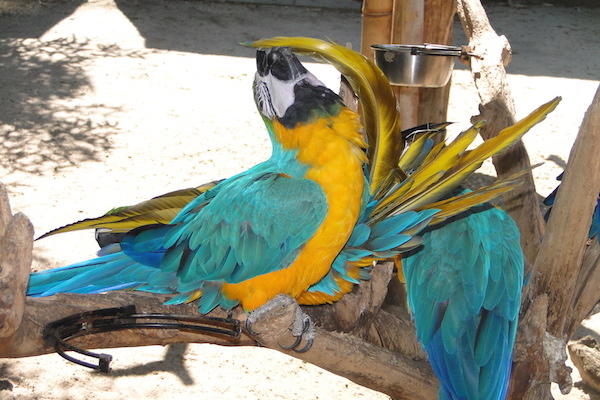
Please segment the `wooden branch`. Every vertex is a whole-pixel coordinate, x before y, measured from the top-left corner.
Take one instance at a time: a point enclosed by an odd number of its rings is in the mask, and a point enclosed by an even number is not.
[[[352,335],[332,332],[317,328],[315,341],[311,350],[305,353],[298,353],[282,349],[279,345],[291,343],[290,328],[298,305],[289,297],[281,296],[279,300],[272,303],[270,308],[253,324],[253,329],[260,334],[256,337],[263,346],[280,351],[314,364],[358,383],[401,399],[431,399],[435,393],[435,379],[426,361],[415,361],[408,357],[368,343]],[[140,312],[174,313],[193,316],[197,315],[196,307],[192,305],[166,306],[162,304],[164,296],[133,292],[112,292],[107,294],[91,295],[66,294],[42,298],[27,298],[22,324],[14,335],[0,342],[0,357],[24,357],[54,352],[44,341],[42,333],[45,324],[72,314],[91,310],[135,304]],[[81,337],[71,342],[85,349],[161,345],[183,342],[210,343],[222,345],[255,345],[255,341],[245,333],[235,342],[223,337],[197,334],[173,330],[128,330]],[[226,314],[218,309],[207,315],[224,318]],[[245,314],[239,313],[235,317],[243,319]]]
[[[563,337],[566,325],[570,325],[568,318],[572,317],[565,311],[572,309],[572,298],[582,263],[593,212],[600,188],[600,119],[600,86],[591,104],[586,113],[578,135],[570,153],[568,162],[547,227],[546,234],[533,269],[540,270],[539,291],[547,293],[549,297],[548,332],[554,336]],[[597,287],[590,289],[597,291]]]
[[[184,315],[197,316],[197,309],[194,305],[166,306],[161,303],[168,297],[144,293],[130,292],[113,292],[105,294],[91,295],[65,294],[41,298],[27,298],[22,323],[14,335],[0,342],[0,357],[18,358],[54,352],[54,349],[44,342],[43,329],[49,323],[73,314],[100,309],[125,306],[135,304],[139,312],[180,314]],[[72,340],[73,344],[87,349],[100,348],[129,347],[186,342],[203,342],[226,345],[254,345],[255,341],[244,335],[236,342],[231,342],[227,339],[173,330],[129,330],[88,336]],[[213,311],[209,316],[226,317],[225,313],[220,311]]]
[[[520,320],[518,333],[513,356],[513,369],[508,398],[516,400],[527,399],[549,399],[550,389],[548,362],[543,351],[543,343],[547,321],[548,296],[540,295],[533,299],[530,306]]]
[[[416,329],[410,315],[407,310],[401,307],[388,305],[379,311],[371,325],[366,327],[363,336],[369,342],[393,351],[398,352],[414,360],[424,361],[427,360],[427,356],[417,339],[416,334]]]
[[[415,361],[403,355],[398,354],[367,343],[349,334],[332,332],[317,328],[317,335],[312,348],[308,353],[300,354],[289,351],[283,351],[292,356],[297,357],[352,380],[360,384],[388,394],[393,398],[402,399],[427,400],[433,399],[437,394],[436,386],[432,384],[435,380],[427,363],[422,361]],[[265,326],[256,323],[252,326],[259,332],[264,329],[265,333],[258,335],[259,342],[267,347],[277,349],[281,337],[289,329],[297,304],[287,296],[278,296],[275,301],[268,303],[271,308],[267,313],[271,316]]]
[[[584,257],[572,300],[572,309],[570,321],[567,321],[566,333],[568,338],[573,337],[575,331],[584,319],[589,315],[593,308],[600,300],[600,262],[600,243],[593,239],[585,251]]]
[[[504,36],[498,36],[491,26],[480,0],[457,0],[457,9],[460,20],[469,42],[469,49],[479,56],[470,58],[470,66],[480,99],[480,115],[473,118],[473,122],[486,119],[486,124],[480,134],[486,139],[496,135],[501,129],[516,123],[514,101],[506,77],[505,67],[510,61],[510,45]],[[536,257],[543,233],[544,223],[539,207],[532,174],[528,173],[524,179],[524,184],[504,196],[505,207],[516,222],[521,232],[521,242],[527,261],[531,267]],[[531,166],[524,144],[520,141],[509,150],[493,159],[494,165],[499,177],[504,177],[521,170],[529,170]]]
[[[33,226],[24,214],[11,215],[7,192],[4,186],[0,184],[0,338],[6,338],[12,336],[17,330],[21,323],[25,302],[25,292],[32,260],[33,232]]]
[[[362,283],[354,288],[353,292],[347,294],[338,301],[332,304],[315,307],[306,308],[306,312],[310,315],[317,324],[323,328],[330,331],[338,331],[352,333],[356,333],[365,326],[369,326],[379,311],[384,301],[387,291],[388,284],[392,278],[393,268],[393,263],[387,262],[377,265],[372,272],[372,276],[370,280]]]

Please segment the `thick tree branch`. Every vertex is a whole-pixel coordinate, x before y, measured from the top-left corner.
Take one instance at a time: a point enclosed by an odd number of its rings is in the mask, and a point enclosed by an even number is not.
[[[388,394],[394,398],[405,399],[432,399],[436,392],[435,379],[426,361],[415,361],[408,357],[365,342],[356,336],[327,331],[318,327],[315,341],[311,350],[305,353],[296,353],[279,347],[290,343],[291,338],[289,329],[292,323],[297,303],[283,295],[280,301],[272,303],[272,308],[253,324],[253,329],[259,333],[257,338],[263,346],[280,351],[314,364],[363,385]],[[47,323],[75,313],[105,308],[135,304],[140,312],[175,313],[184,315],[197,316],[195,305],[163,306],[164,297],[141,293],[127,292],[113,292],[108,294],[90,295],[65,294],[45,298],[27,298],[23,322],[14,335],[0,342],[0,357],[24,357],[54,352],[53,348],[44,342],[42,332]],[[244,333],[237,341],[231,341],[226,338],[171,330],[147,330],[141,329],[106,333],[74,339],[71,343],[86,349],[140,346],[184,342],[197,342],[224,345],[256,345],[255,341]],[[209,316],[225,318],[223,311],[215,310]],[[243,319],[243,314],[234,315]]]
[[[291,351],[283,351],[292,356],[300,358],[363,385],[385,393],[394,398],[400,399],[429,400],[435,398],[437,391],[435,380],[427,363],[423,361],[415,361],[408,357],[365,342],[354,336],[344,333],[332,332],[317,328],[317,335],[312,348],[308,353],[298,354]],[[258,340],[268,348],[278,349],[281,339],[291,324],[297,304],[287,296],[279,296],[276,302],[268,303],[273,309],[267,314],[271,316],[264,329],[259,323],[252,326],[259,332],[263,329],[265,333],[259,335]]]
[[[571,338],[582,321],[589,315],[593,308],[600,300],[600,262],[600,242],[592,239],[590,244],[586,249],[578,279],[572,300],[572,308],[571,319],[567,323],[566,331],[568,335],[567,337]]]
[[[180,314],[185,315],[198,316],[196,307],[192,305],[166,306],[162,304],[167,297],[135,292],[112,292],[107,294],[89,295],[65,294],[42,298],[27,298],[22,323],[14,335],[0,342],[0,357],[25,357],[54,352],[53,348],[44,341],[43,334],[44,327],[49,323],[73,314],[105,308],[126,306],[135,304],[139,312]],[[254,345],[255,341],[243,334],[239,340],[235,342],[222,338],[174,330],[140,330],[136,329],[88,336],[73,340],[72,343],[80,347],[89,349],[96,348],[128,347],[185,342],[206,342],[225,345]],[[210,316],[226,318],[225,313],[216,310]]]
[[[6,190],[0,183],[0,338],[6,338],[13,335],[21,323],[22,316],[24,312],[25,294],[32,258],[33,227],[28,219],[22,213],[12,216]]]
[[[547,232],[536,260],[534,268],[542,273],[538,283],[540,292],[548,293],[549,299],[548,330],[553,336],[562,337],[565,333],[565,326],[569,324],[570,313],[565,311],[572,309],[572,298],[579,276],[586,247],[587,237],[597,196],[600,191],[600,123],[600,86],[585,116],[578,135],[570,153],[567,166],[547,227]],[[593,271],[586,271],[589,276]]]
[[[377,265],[373,270],[371,279],[356,286],[352,292],[347,294],[338,301],[330,305],[324,305],[317,307],[309,307],[306,310],[317,324],[327,330],[332,331],[340,331],[354,334],[366,326],[370,326],[372,321],[378,313],[384,301],[387,292],[387,288],[393,275],[393,263],[388,262]]]

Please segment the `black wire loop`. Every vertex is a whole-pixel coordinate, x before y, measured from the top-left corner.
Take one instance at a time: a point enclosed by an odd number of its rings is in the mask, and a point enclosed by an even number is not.
[[[109,372],[112,356],[108,354],[90,352],[66,342],[72,339],[84,336],[127,329],[171,329],[225,338],[233,342],[237,341],[241,334],[241,326],[239,320],[228,318],[222,318],[202,316],[193,317],[185,315],[154,313],[138,313],[134,304],[129,306],[102,309],[74,314],[48,324],[44,329],[44,338],[47,343],[52,346],[59,355],[67,360],[82,366],[103,372]],[[97,364],[84,361],[69,355],[65,351],[72,351],[98,360]]]

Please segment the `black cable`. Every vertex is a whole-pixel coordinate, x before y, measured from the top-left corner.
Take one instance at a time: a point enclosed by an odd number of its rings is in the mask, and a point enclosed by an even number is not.
[[[112,355],[91,352],[67,343],[66,341],[79,337],[101,333],[112,332],[127,329],[172,329],[224,337],[232,341],[237,340],[241,333],[240,321],[233,319],[202,316],[194,317],[185,315],[154,313],[137,313],[135,306],[127,306],[123,307],[110,308],[91,311],[75,314],[50,323],[44,328],[44,335],[46,342],[53,346],[58,354],[67,360],[86,367],[104,372],[109,372]],[[90,357],[98,359],[98,364],[89,363],[66,354],[65,351],[72,351]],[[158,322],[136,321],[140,319],[166,320],[178,322]]]

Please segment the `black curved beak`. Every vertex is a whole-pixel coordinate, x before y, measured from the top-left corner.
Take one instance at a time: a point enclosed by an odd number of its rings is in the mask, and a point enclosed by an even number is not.
[[[264,76],[270,73],[276,78],[283,81],[293,80],[307,73],[307,71],[298,59],[288,47],[273,47],[275,48],[263,49],[258,49],[256,55],[257,71],[260,76]]]

